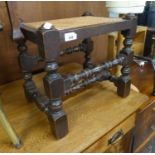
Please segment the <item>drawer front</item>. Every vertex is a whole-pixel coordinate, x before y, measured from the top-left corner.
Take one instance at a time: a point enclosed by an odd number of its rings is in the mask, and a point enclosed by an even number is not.
[[[154,102],[150,104],[144,109],[138,113],[136,121],[136,125],[134,135],[134,143],[133,148],[134,146],[134,151],[135,151],[137,147],[145,141],[153,132],[154,130],[155,132],[155,102]]]
[[[127,133],[134,127],[135,123],[135,117],[136,115],[134,114],[132,115],[120,124],[105,135],[92,145],[83,152],[104,152],[109,148],[112,146],[116,145],[124,136]]]
[[[105,151],[104,153],[130,153],[131,151],[133,139],[133,129],[131,130],[126,134],[124,135],[126,136],[122,136],[124,137],[120,140],[115,144],[114,144]]]

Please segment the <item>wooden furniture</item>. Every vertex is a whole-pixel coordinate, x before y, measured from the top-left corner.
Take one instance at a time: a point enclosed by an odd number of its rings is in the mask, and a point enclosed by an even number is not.
[[[53,132],[57,138],[61,138],[65,136],[68,132],[68,124],[67,115],[63,109],[62,104],[62,100],[65,96],[78,90],[88,85],[97,81],[109,80],[115,84],[117,88],[117,92],[119,96],[124,97],[129,96],[131,80],[129,76],[129,66],[132,61],[133,56],[133,52],[131,48],[132,43],[132,39],[136,31],[136,20],[135,16],[127,15],[124,19],[118,18],[118,19],[99,17],[92,16],[92,14],[88,12],[84,12],[83,17],[78,17],[54,20],[30,23],[25,23],[23,22],[20,24],[21,32],[17,41],[18,45],[20,63],[24,76],[25,81],[24,88],[26,96],[29,101],[35,100],[40,109],[46,113],[52,127]],[[102,34],[108,33],[114,31],[121,31],[125,38],[124,47],[114,60],[109,61],[97,66],[94,65],[91,60],[91,53],[93,50],[93,42],[90,37],[96,36]],[[62,75],[57,72],[58,68],[58,59],[61,55],[74,53],[80,51],[84,52],[85,56],[85,61],[83,65],[84,69],[80,72],[75,74],[70,74]],[[34,81],[32,79],[32,69],[37,65],[39,61],[45,61],[46,65],[45,69],[47,73],[43,80],[46,96],[42,96],[35,85]],[[26,44],[27,40],[31,41],[38,46],[39,56],[29,56]],[[70,48],[65,49],[61,49],[61,44],[73,41],[80,39],[84,39],[80,45]],[[110,73],[109,69],[117,65],[122,65],[122,70],[121,68],[122,75],[118,77],[115,76]]]
[[[136,55],[143,56],[144,52],[145,41],[146,39],[147,27],[143,26],[137,26],[136,34],[135,35],[133,39],[133,43],[132,47],[134,51],[135,56]],[[118,39],[119,37],[118,46],[118,50],[120,50],[122,48],[123,44],[123,40],[124,40],[122,35],[119,33]]]
[[[146,152],[146,149],[148,153],[149,152],[153,151],[154,144],[153,146],[152,142],[155,137],[155,132],[152,127],[155,121],[154,120],[154,110],[153,110],[155,105],[154,102],[155,97],[150,94],[150,90],[151,91],[153,87],[152,82],[153,84],[153,80],[152,65],[149,63],[147,63],[143,66],[145,67],[140,67],[135,63],[134,63],[131,68],[132,68],[131,72],[132,80],[134,85],[139,88],[140,92],[149,96],[149,99],[148,104],[142,106],[137,114],[136,125],[134,133],[134,138],[133,151],[136,152]],[[146,82],[140,82],[142,81],[148,81]]]
[[[144,52],[145,41],[146,39],[147,27],[143,26],[137,26],[136,34],[135,35],[133,39],[133,42],[132,47],[134,51],[134,54],[137,55],[143,56]],[[109,33],[108,36],[108,43],[109,41],[108,48],[108,57],[112,57],[116,56],[117,53],[121,50],[123,46],[123,42],[124,38],[121,34],[121,33],[116,32],[114,33]]]
[[[108,56],[109,60],[111,58],[115,58],[116,56],[123,47],[123,42],[124,38],[122,34],[121,36],[121,33],[116,32],[108,34],[108,43],[109,41],[108,48]],[[145,38],[146,40],[147,27],[143,26],[137,26],[136,34],[135,35],[133,39],[133,42],[132,47],[134,51],[134,55],[136,55],[143,56],[144,52]],[[120,75],[120,67],[118,66],[115,70],[116,75]]]
[[[137,151],[141,151],[140,150],[140,148],[137,150],[136,149],[141,143],[148,139],[152,135],[155,130],[155,101],[152,101],[151,103],[144,107],[139,111],[138,116],[136,122],[137,126],[136,124],[135,135],[134,147],[133,149]]]
[[[151,50],[153,42],[154,42],[153,37],[155,33],[155,29],[153,28],[148,28],[147,31],[146,39],[145,44],[144,52],[144,56],[136,56],[136,58],[142,60],[147,61],[152,65],[154,77],[152,78],[154,79],[153,84],[153,88],[152,95],[155,96],[155,60],[151,55],[152,50],[151,52]]]
[[[15,146],[16,148],[20,148],[22,143],[21,142],[21,141],[17,135],[15,131],[12,127],[9,121],[3,108],[2,102],[0,97],[0,121],[2,125],[2,127],[3,127],[5,131],[8,135],[10,139]],[[0,31],[1,31],[3,30],[3,26],[1,22],[0,23]]]
[[[151,58],[143,56],[144,55],[146,55],[146,51],[147,51],[147,55],[151,53],[150,51],[151,51],[152,44],[152,40],[151,40],[154,33],[155,32],[153,28],[149,28],[142,26],[137,26],[137,31],[135,36],[133,40],[133,44],[132,47],[135,52],[134,51],[135,57],[135,59],[138,59],[150,62],[153,68],[154,79],[153,84],[153,89],[151,93],[154,97],[155,95],[155,60]],[[115,57],[120,49],[122,48],[123,44],[123,35],[122,37],[121,33],[110,33],[108,36],[109,43],[108,47],[109,55],[108,53],[108,58],[113,57]],[[118,66],[114,71],[116,75],[120,75],[120,66]]]
[[[46,1],[48,2],[40,1],[24,1],[26,2],[18,1],[0,1],[0,20],[5,24],[5,30],[0,35],[0,42],[4,40],[6,41],[1,45],[0,43],[0,50],[1,48],[0,57],[1,58],[0,65],[0,70],[4,72],[0,77],[0,85],[22,78],[22,76],[17,59],[18,59],[18,52],[16,47],[16,43],[12,39],[11,34],[19,29],[19,19],[23,19],[26,22],[32,22],[52,19],[56,19],[73,17],[80,16],[87,10],[93,12],[97,16],[107,16],[108,14],[107,10],[105,6],[105,1],[64,1]],[[93,63],[100,63],[104,61],[107,57],[107,53],[102,51],[107,51],[107,35],[102,35],[104,36],[99,36],[94,38],[95,45],[93,53]],[[70,55],[70,57],[66,56],[62,56],[59,60],[60,64],[63,65],[66,63],[71,62],[83,63],[84,58],[83,57],[83,53],[77,53]],[[33,43],[29,43],[30,54],[37,54],[37,48]],[[33,72],[37,72],[44,69],[44,64],[41,63],[37,68],[34,68]],[[73,45],[76,43],[70,43]],[[104,42],[104,44],[100,43]],[[67,45],[64,46],[67,47]]]
[[[123,99],[116,94],[116,89],[113,84],[107,81],[95,83],[81,91],[81,93],[76,93],[72,95],[65,99],[64,103],[64,107],[68,115],[69,126],[70,132],[67,136],[60,140],[56,140],[55,136],[50,134],[50,129],[46,127],[48,126],[48,122],[43,114],[37,108],[34,104],[27,104],[25,98],[24,93],[21,89],[23,81],[19,80],[2,86],[1,85],[0,90],[2,93],[2,99],[4,100],[6,109],[11,121],[14,125],[24,141],[24,145],[21,149],[17,150],[11,147],[8,143],[7,139],[0,128],[1,145],[0,150],[2,152],[29,152],[31,149],[31,152],[113,152],[120,152],[120,150],[114,149],[119,143],[124,143],[126,150],[121,150],[121,152],[129,152],[132,150],[130,149],[133,135],[131,131],[135,125],[136,113],[139,108],[144,105],[148,98],[148,97],[144,95],[131,90],[130,95],[126,98]],[[70,64],[59,68],[59,72],[62,74],[69,72],[79,72],[82,68],[82,66],[77,64]],[[42,73],[33,77],[39,89],[43,91],[42,80],[46,73]],[[17,98],[16,102],[13,100]],[[10,94],[9,96],[6,94]]]

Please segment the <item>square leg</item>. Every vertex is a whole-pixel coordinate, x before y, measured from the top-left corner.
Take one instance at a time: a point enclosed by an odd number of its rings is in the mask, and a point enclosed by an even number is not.
[[[129,95],[130,91],[131,84],[131,80],[129,76],[127,74],[129,74],[129,68],[127,67],[123,67],[121,71],[122,71],[122,75],[118,80],[117,90],[117,94],[122,97],[127,97]],[[126,71],[126,75],[125,74]]]
[[[48,116],[49,122],[51,126],[51,128],[54,134],[57,139],[63,138],[68,132],[68,125],[67,116],[63,109],[59,110],[58,112],[54,112],[50,111],[48,112]]]

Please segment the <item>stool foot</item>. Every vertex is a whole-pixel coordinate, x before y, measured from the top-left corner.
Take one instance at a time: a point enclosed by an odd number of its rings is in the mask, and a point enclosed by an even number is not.
[[[122,97],[127,97],[128,96],[130,92],[131,80],[129,79],[125,79],[121,78],[118,82],[117,90],[117,94]]]
[[[49,114],[48,117],[48,118],[50,122],[51,128],[56,138],[58,139],[63,138],[66,134],[67,136],[68,130],[68,124],[67,117],[66,113],[62,110],[61,111],[54,113]]]

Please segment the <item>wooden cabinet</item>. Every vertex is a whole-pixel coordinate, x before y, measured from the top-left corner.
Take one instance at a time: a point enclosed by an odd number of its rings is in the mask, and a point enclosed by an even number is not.
[[[141,146],[141,145],[145,145],[145,143],[151,139],[151,136],[155,130],[155,101],[153,101],[153,102],[149,104],[138,113],[136,121],[136,125],[134,133],[134,151],[138,151],[139,153]]]
[[[135,114],[132,115],[120,124],[113,129],[108,133],[102,137],[95,143],[84,151],[85,152],[114,152],[112,151],[117,152],[121,152],[119,151],[123,152],[123,150],[129,152],[130,152],[130,147],[128,147],[128,149],[124,150],[124,148],[121,148],[120,150],[120,144],[123,140],[125,136],[126,138],[127,133],[132,130],[135,124]],[[132,139],[132,135],[129,140],[131,141]],[[130,144],[128,145],[130,146]]]
[[[132,148],[133,136],[133,130],[131,130],[123,136],[121,140],[120,140],[115,144],[114,144],[105,151],[105,153],[128,153],[132,152]]]

